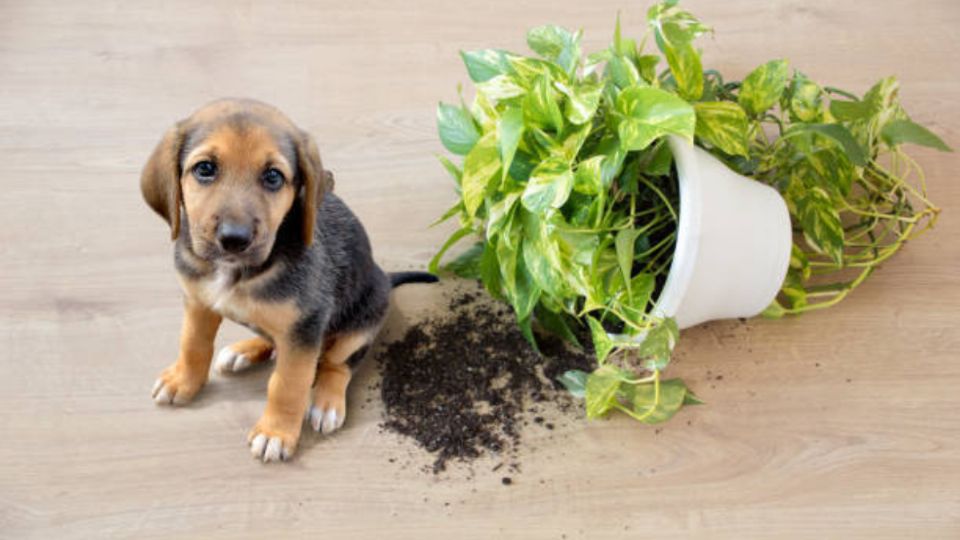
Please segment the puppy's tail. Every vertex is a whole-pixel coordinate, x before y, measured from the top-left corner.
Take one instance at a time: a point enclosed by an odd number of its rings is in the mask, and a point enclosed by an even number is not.
[[[438,277],[430,273],[417,271],[405,271],[403,272],[392,272],[388,274],[392,288],[409,283],[433,283],[438,281]]]

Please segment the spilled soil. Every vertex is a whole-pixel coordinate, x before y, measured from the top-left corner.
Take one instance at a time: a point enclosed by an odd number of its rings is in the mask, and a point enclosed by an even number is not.
[[[555,378],[570,369],[592,371],[595,361],[590,352],[571,349],[555,338],[538,334],[539,353],[524,339],[508,306],[489,301],[482,289],[473,288],[452,293],[447,314],[422,321],[411,327],[403,337],[381,347],[376,356],[382,377],[380,389],[385,409],[382,428],[409,437],[434,457],[432,473],[444,471],[450,462],[469,463],[487,454],[503,460],[493,470],[506,467],[503,472],[519,472],[518,450],[522,444],[524,428],[554,430],[554,425],[545,418],[557,412],[574,417],[582,416],[582,405],[568,394]],[[511,479],[505,475],[503,483],[508,486]]]

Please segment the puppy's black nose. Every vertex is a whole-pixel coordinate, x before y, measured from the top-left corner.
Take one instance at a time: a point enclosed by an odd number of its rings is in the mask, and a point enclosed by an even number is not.
[[[217,240],[223,250],[232,253],[239,253],[245,250],[251,244],[253,235],[251,226],[227,222],[221,222],[217,229]]]

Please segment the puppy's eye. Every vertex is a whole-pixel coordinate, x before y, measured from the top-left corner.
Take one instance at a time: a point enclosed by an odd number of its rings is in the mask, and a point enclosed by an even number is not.
[[[282,172],[275,168],[269,168],[261,175],[261,181],[265,189],[272,191],[277,191],[283,186],[285,179]]]
[[[217,167],[213,162],[204,160],[194,165],[193,170],[193,174],[201,184],[207,184],[212,183],[216,175]]]

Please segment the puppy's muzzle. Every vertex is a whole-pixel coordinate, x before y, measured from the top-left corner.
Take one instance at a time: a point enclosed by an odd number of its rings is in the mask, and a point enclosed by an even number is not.
[[[217,242],[223,251],[232,254],[239,254],[245,251],[251,244],[253,240],[253,229],[251,226],[233,222],[223,221],[218,225],[216,233]]]

